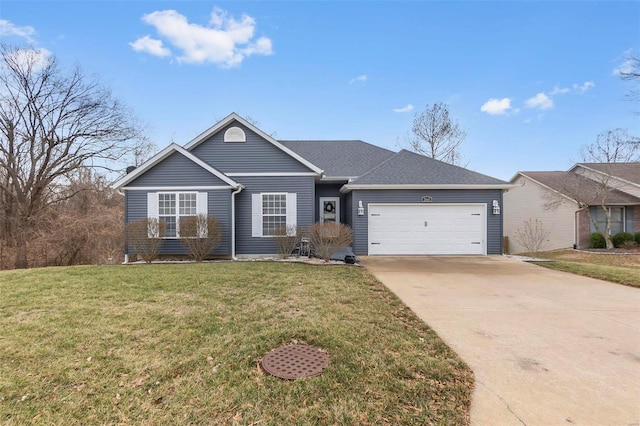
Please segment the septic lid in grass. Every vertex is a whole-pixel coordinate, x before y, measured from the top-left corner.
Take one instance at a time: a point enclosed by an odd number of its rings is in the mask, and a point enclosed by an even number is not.
[[[273,376],[285,379],[292,380],[305,377],[314,377],[320,375],[324,369],[328,366],[329,356],[327,352],[319,348],[303,344],[295,344],[281,347],[274,350],[265,355],[262,361],[262,366],[265,371]]]

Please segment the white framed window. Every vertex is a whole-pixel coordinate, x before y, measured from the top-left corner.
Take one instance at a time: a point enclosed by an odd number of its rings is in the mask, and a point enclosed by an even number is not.
[[[272,237],[276,235],[276,231],[279,227],[286,226],[287,228],[296,226],[297,218],[297,197],[295,193],[260,193],[252,195],[252,237]]]
[[[148,217],[158,219],[166,224],[166,229],[164,234],[161,238],[180,238],[180,220],[185,217],[201,214],[207,214],[207,192],[156,192],[147,194],[147,199]],[[157,235],[150,235],[150,237],[157,237]]]
[[[224,134],[224,142],[246,142],[246,136],[244,130],[239,127],[234,126],[226,130]]]

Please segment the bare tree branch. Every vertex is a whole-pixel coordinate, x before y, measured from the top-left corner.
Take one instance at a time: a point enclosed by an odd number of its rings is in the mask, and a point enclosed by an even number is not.
[[[460,148],[463,142],[466,137],[466,133],[457,122],[451,119],[448,106],[443,103],[436,103],[431,106],[427,105],[424,111],[415,115],[412,127],[413,138],[410,142],[410,149],[415,152],[438,160],[457,165],[461,164],[462,158]]]
[[[110,163],[117,162],[134,151],[142,132],[129,111],[95,78],[88,77],[77,67],[66,73],[60,69],[55,58],[44,60],[35,50],[0,45],[0,170],[5,171],[0,178],[0,199],[11,205],[4,210],[9,211],[14,225],[23,228],[19,235],[34,226],[34,219],[54,203],[69,198],[69,193],[57,190],[77,170],[86,166],[108,168]],[[24,268],[26,256],[21,251],[15,265]],[[23,242],[18,242],[18,246],[24,246]]]

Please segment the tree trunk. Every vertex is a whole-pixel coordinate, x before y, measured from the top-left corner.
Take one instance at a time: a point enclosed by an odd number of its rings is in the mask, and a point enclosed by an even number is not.
[[[15,256],[14,267],[16,269],[24,269],[28,268],[27,247],[27,240],[24,231],[18,231],[16,234]]]

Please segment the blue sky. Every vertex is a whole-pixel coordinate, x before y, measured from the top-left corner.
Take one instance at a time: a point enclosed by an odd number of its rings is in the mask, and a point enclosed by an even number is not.
[[[620,127],[640,136],[639,105],[624,99],[630,85],[615,75],[629,55],[640,55],[640,2],[527,2],[523,1],[425,2],[297,2],[275,1],[254,2],[164,1],[1,1],[0,6],[0,37],[3,42],[29,44],[57,57],[64,66],[80,65],[86,72],[95,73],[148,127],[148,136],[161,148],[173,141],[183,145],[232,111],[253,118],[263,130],[280,139],[359,139],[395,150],[403,148],[415,114],[436,101],[449,103],[452,114],[468,133],[461,152],[470,169],[507,180],[519,170],[563,170],[577,161],[580,147],[595,140],[598,133]]]

